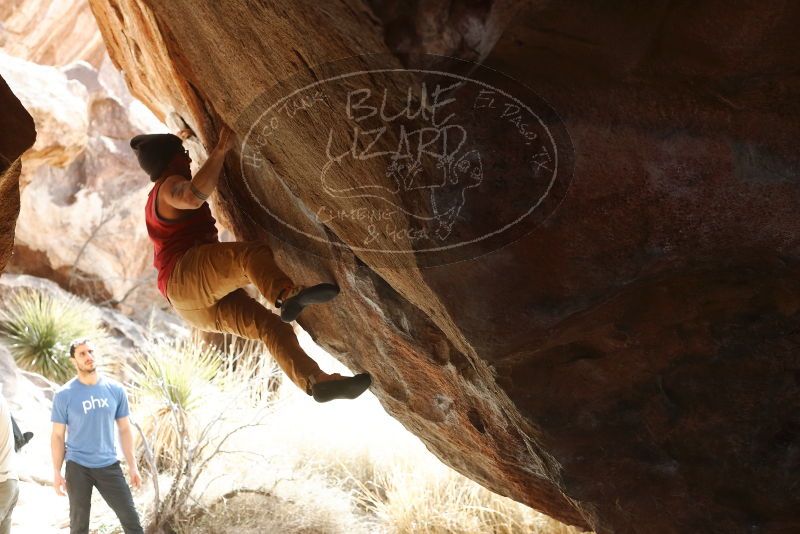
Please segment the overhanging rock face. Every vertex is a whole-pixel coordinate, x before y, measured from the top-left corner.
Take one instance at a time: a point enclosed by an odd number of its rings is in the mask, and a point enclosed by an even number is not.
[[[446,463],[487,487],[570,523],[603,532],[785,532],[800,527],[800,494],[795,483],[800,466],[800,292],[799,77],[798,9],[776,2],[739,3],[732,7],[708,1],[683,6],[662,2],[631,12],[604,10],[602,1],[554,5],[490,2],[447,10],[350,1],[303,5],[299,2],[164,2],[92,0],[91,5],[114,62],[124,70],[132,91],[160,116],[176,113],[210,147],[222,122],[234,126],[243,145],[230,156],[216,200],[240,239],[269,238],[280,266],[301,284],[336,279],[343,291],[334,304],[307,311],[301,322],[319,343],[355,371],[369,370],[382,405]],[[361,158],[357,166],[344,156],[393,145],[386,139],[362,139],[351,152],[328,133],[370,118],[367,100],[345,115],[333,113],[360,84],[329,84],[335,72],[370,72],[373,96],[402,87],[402,65],[430,65],[408,54],[433,51],[483,61],[518,81],[480,69],[459,72],[464,79],[480,73],[517,90],[537,106],[542,131],[526,130],[497,87],[466,83],[483,115],[463,125],[472,137],[462,153],[414,167],[381,167],[381,158]],[[436,236],[467,239],[528,205],[540,182],[520,183],[520,157],[534,171],[560,175],[540,198],[526,231],[448,263],[385,253],[401,233],[418,248],[411,226],[437,221]],[[395,234],[369,232],[354,213],[369,205],[367,186],[389,205]],[[293,101],[279,128],[253,110],[324,80],[325,93]],[[415,181],[438,173],[460,188],[428,202]],[[255,141],[250,126],[258,124],[263,142]],[[431,27],[450,37],[437,40]]]

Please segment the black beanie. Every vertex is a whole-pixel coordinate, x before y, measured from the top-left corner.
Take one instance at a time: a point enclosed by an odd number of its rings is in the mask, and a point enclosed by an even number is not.
[[[164,170],[174,155],[179,151],[183,149],[181,139],[173,134],[165,133],[167,134],[143,134],[133,137],[130,142],[130,146],[135,151],[140,166],[150,177],[152,181],[156,181]]]

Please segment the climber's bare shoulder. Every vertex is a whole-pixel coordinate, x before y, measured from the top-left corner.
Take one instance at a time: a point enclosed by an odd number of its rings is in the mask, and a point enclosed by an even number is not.
[[[191,193],[190,186],[190,181],[181,175],[173,175],[164,179],[162,184],[158,191],[158,195],[156,201],[156,208],[160,217],[167,219],[180,219],[184,217],[191,211],[200,207],[197,205],[198,199]]]

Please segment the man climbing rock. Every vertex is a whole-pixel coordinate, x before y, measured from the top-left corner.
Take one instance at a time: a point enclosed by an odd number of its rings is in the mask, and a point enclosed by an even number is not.
[[[154,265],[158,272],[158,288],[182,318],[200,330],[231,333],[245,338],[262,340],[281,368],[296,385],[320,403],[341,398],[353,399],[365,391],[371,383],[370,374],[364,373],[351,377],[325,373],[301,348],[290,324],[307,305],[327,302],[338,294],[339,288],[336,284],[323,283],[307,287],[295,284],[275,263],[271,249],[263,242],[219,242],[215,222],[206,201],[217,186],[226,152],[234,146],[232,131],[224,126],[217,143],[204,164],[192,178],[190,168],[191,159],[180,138],[172,134],[145,134],[134,137],[130,142],[141,167],[154,183],[146,204],[145,219],[149,235],[154,245]],[[242,288],[252,282],[264,297],[280,311],[280,318],[248,295]]]

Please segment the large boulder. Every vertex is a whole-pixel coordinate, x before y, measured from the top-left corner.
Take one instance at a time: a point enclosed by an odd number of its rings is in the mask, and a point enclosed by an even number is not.
[[[20,207],[19,178],[22,167],[20,156],[35,143],[36,133],[33,119],[2,77],[0,77],[0,101],[3,111],[0,122],[0,273],[4,269],[11,255],[14,239],[14,232]]]
[[[88,62],[78,61],[59,68],[30,62],[0,53],[0,70],[31,112],[39,133],[36,144],[24,156],[25,168],[21,176],[21,209],[16,231],[16,249],[9,269],[54,279],[64,287],[98,302],[114,302],[122,309],[145,319],[153,305],[166,305],[153,286],[152,248],[146,235],[141,210],[130,208],[143,203],[151,184],[139,167],[128,143],[131,137],[143,132],[167,131],[166,127],[142,106],[132,108],[129,94],[127,105],[116,97],[120,83],[110,72],[103,75]]]
[[[10,54],[40,64],[62,66],[77,60],[84,60],[98,68],[101,63],[105,48],[86,0],[63,1],[39,0],[0,0],[0,48]]]
[[[86,104],[88,93],[85,86],[77,80],[70,80],[57,68],[39,65],[7,54],[0,50],[0,71],[23,103],[33,116],[38,134],[34,146],[25,156],[26,172],[31,172],[41,164],[64,168],[84,150],[87,140],[87,127]]]
[[[159,116],[177,115],[210,147],[222,122],[236,127],[240,142],[253,141],[254,102],[275,102],[298,85],[275,86],[294,75],[304,82],[329,80],[331,60],[349,57],[348,72],[374,69],[375,62],[358,54],[382,51],[385,70],[431,64],[415,52],[435,52],[484,61],[501,72],[493,79],[517,88],[538,104],[563,158],[556,162],[530,159],[531,168],[563,171],[541,218],[505,242],[490,241],[459,261],[429,263],[422,254],[389,256],[363,249],[365,226],[353,217],[318,218],[331,193],[397,185],[379,157],[324,166],[325,133],[357,121],[353,115],[335,115],[331,106],[350,95],[344,84],[326,86],[319,99],[293,101],[278,135],[254,152],[245,144],[229,157],[216,200],[239,238],[268,238],[280,266],[302,284],[335,278],[343,289],[335,304],[307,310],[300,321],[314,339],[353,370],[369,370],[382,405],[446,463],[489,488],[571,523],[603,532],[789,532],[800,527],[800,500],[795,481],[800,465],[800,362],[797,349],[800,326],[800,192],[796,141],[800,135],[799,10],[776,0],[728,4],[712,1],[611,10],[598,0],[566,3],[454,2],[450,10],[420,3],[344,2],[314,8],[295,2],[129,1],[121,18],[116,2],[90,1],[114,64],[123,69],[132,93]],[[523,124],[494,90],[480,104],[499,113],[469,125],[484,145],[484,179],[452,193],[466,200],[443,230],[467,237],[511,216],[539,184],[520,184],[513,164],[520,151],[508,141]],[[420,198],[406,190],[395,206],[409,215],[393,229],[408,232]],[[362,197],[332,203],[338,214],[357,213],[366,201]],[[375,93],[397,82],[383,72],[364,82]],[[294,240],[281,221],[327,243]],[[247,160],[273,179],[255,183],[247,174]],[[384,251],[394,238],[383,233],[373,237]]]

